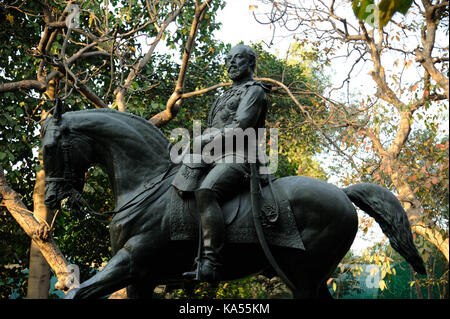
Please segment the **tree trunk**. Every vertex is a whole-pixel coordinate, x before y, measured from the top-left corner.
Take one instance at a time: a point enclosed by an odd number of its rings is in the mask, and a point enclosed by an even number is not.
[[[433,280],[435,273],[435,258],[433,258],[433,262],[430,268],[431,270],[428,272],[427,277],[429,281],[428,286],[428,299],[433,299],[433,284],[429,283]]]
[[[50,284],[50,267],[35,242],[31,240],[27,295],[27,299],[48,299]],[[42,169],[36,172],[36,177],[35,186],[33,192],[33,201],[34,205],[33,214],[38,218],[39,222],[46,221],[50,225],[53,215],[51,211],[49,211],[44,203],[45,195],[45,171]],[[47,90],[44,94],[50,99],[54,99],[58,82],[58,79],[52,79],[49,83]],[[39,152],[39,163],[40,167],[43,167],[42,149]],[[47,114],[43,109],[42,111],[41,118],[44,119]]]
[[[29,273],[27,297],[29,299],[47,299],[48,297],[50,285],[50,267],[37,246],[32,240],[31,243],[29,269]],[[36,173],[36,179],[33,196],[34,206],[34,215],[38,217],[39,220],[45,220],[49,225],[51,222],[53,213],[48,210],[44,202],[44,197],[45,189],[44,178],[45,174],[43,169]],[[40,164],[42,167],[42,160],[40,160]],[[40,156],[41,158],[41,151]]]
[[[437,227],[427,224],[423,220],[423,209],[420,202],[414,194],[409,184],[402,179],[404,179],[395,165],[391,163],[389,163],[392,172],[390,175],[392,181],[399,195],[399,199],[407,214],[413,231],[438,248],[449,263],[449,238],[444,238]]]
[[[417,299],[423,299],[422,293],[421,291],[421,287],[415,274],[414,272],[413,275],[415,283],[416,293],[417,295]]]
[[[21,200],[19,195],[8,185],[2,166],[0,164],[0,200],[25,232],[33,241],[38,247],[45,258],[57,276],[58,280],[57,284],[54,286],[58,289],[64,289],[69,288],[68,284],[71,278],[71,273],[68,269],[68,265],[67,261],[61,252],[55,244],[50,234],[42,233],[42,224],[36,220],[34,213],[28,210]]]
[[[425,239],[437,247],[447,260],[447,263],[449,263],[449,238],[444,238],[441,233],[434,229],[426,226],[422,221],[417,223],[413,223],[411,227],[414,232],[420,235]]]
[[[38,247],[31,241],[30,257],[29,272],[28,280],[27,299],[48,299],[50,284],[50,268],[48,264],[42,255]]]

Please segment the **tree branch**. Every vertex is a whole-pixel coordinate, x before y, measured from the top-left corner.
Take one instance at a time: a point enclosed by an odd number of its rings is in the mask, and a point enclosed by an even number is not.
[[[28,210],[21,200],[19,196],[7,183],[3,168],[0,164],[0,198],[1,202],[8,210],[28,236],[29,236],[38,247],[44,257],[55,273],[58,279],[58,283],[54,286],[58,289],[64,289],[68,288],[67,286],[70,273],[67,269],[68,265],[67,261],[50,236],[44,239],[42,237],[42,229],[41,224],[37,221],[33,215],[33,213]]]
[[[434,6],[430,2],[423,0],[422,3],[425,9],[425,26],[422,35],[422,39],[423,49],[417,48],[415,51],[417,61],[427,70],[430,75],[443,89],[448,100],[449,98],[449,79],[436,68],[434,64],[440,61],[438,60],[435,62],[432,53],[434,47],[438,22],[441,18],[441,15],[446,11],[448,12],[449,2],[443,2]],[[447,10],[440,10],[446,7]]]
[[[36,80],[21,80],[23,81],[12,82],[8,83],[0,84],[0,93],[1,93],[20,90],[27,90],[34,89],[40,91],[45,91],[47,87],[47,83]]]
[[[155,126],[160,127],[172,119],[178,112],[181,107],[182,97],[183,91],[184,91],[186,75],[188,66],[195,42],[195,38],[200,24],[203,19],[204,14],[211,0],[205,0],[201,5],[196,1],[195,13],[188,38],[183,53],[181,65],[177,81],[173,92],[166,104],[166,109],[152,117],[150,120]]]
[[[198,90],[191,92],[187,93],[183,93],[181,97],[183,99],[198,95],[204,94],[212,90],[218,89],[218,88],[232,85],[232,82],[228,82],[224,83],[221,83],[204,89]]]
[[[182,1],[179,7],[170,14],[159,29],[156,38],[150,46],[147,52],[143,58],[135,64],[130,72],[127,77],[124,84],[116,89],[114,93],[116,97],[115,101],[120,111],[126,111],[125,95],[129,89],[133,81],[138,75],[151,58],[156,47],[163,35],[168,26],[176,19],[181,12],[184,6],[184,1]]]

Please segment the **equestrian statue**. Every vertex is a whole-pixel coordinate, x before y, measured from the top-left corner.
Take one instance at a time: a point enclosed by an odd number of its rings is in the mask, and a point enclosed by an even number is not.
[[[216,284],[220,281],[236,279],[259,273],[268,276],[279,276],[291,290],[294,298],[331,298],[327,281],[352,244],[358,228],[358,217],[353,203],[375,219],[389,239],[392,246],[421,274],[426,273],[423,261],[414,244],[410,226],[405,212],[397,198],[388,190],[377,185],[366,183],[340,188],[320,180],[302,176],[275,177],[261,173],[264,163],[257,144],[247,132],[264,128],[267,105],[266,93],[271,89],[253,79],[257,56],[249,46],[237,45],[230,50],[226,59],[228,74],[233,83],[212,105],[208,119],[208,130],[196,138],[201,147],[199,152],[184,154],[181,161],[175,162],[171,155],[173,144],[151,123],[138,116],[109,109],[84,110],[64,113],[62,103],[57,100],[54,114],[45,121],[42,128],[42,143],[45,174],[45,204],[52,209],[57,208],[63,199],[69,197],[80,205],[85,204],[82,194],[86,171],[93,165],[101,165],[106,169],[114,196],[115,206],[109,228],[113,256],[104,268],[89,279],[67,293],[67,298],[102,298],[126,286],[128,298],[152,298],[154,286],[164,284],[183,284],[204,281]],[[206,145],[215,145],[206,156],[203,151]]]

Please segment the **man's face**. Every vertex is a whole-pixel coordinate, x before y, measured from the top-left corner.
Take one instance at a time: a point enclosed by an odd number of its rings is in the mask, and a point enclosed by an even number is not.
[[[250,66],[250,62],[247,53],[245,52],[245,48],[239,46],[231,49],[227,56],[226,60],[226,64],[229,78],[234,81],[250,76],[253,72]]]

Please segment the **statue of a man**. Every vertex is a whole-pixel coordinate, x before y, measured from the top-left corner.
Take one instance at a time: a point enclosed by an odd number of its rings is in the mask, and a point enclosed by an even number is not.
[[[186,276],[190,276],[202,281],[217,282],[221,280],[221,273],[222,263],[220,254],[225,238],[225,224],[220,205],[223,201],[236,194],[246,182],[245,174],[249,174],[248,146],[247,141],[239,153],[236,149],[226,150],[220,157],[215,156],[207,174],[195,192],[195,196],[200,214],[201,224],[203,235],[203,253],[196,271],[185,273]],[[218,138],[224,140],[227,134],[234,131],[252,128],[256,131],[264,127],[267,106],[265,88],[262,84],[253,80],[253,75],[256,64],[256,53],[250,47],[243,45],[237,45],[231,49],[226,58],[226,63],[228,75],[233,82],[232,86],[215,101],[210,111],[208,121],[208,128],[215,128],[210,133],[199,136],[202,146]]]

